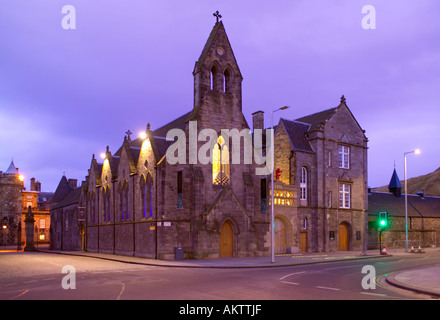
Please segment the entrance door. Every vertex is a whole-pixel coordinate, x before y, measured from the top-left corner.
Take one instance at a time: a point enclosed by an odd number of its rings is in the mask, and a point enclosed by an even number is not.
[[[284,223],[280,219],[276,218],[275,219],[275,248],[275,254],[285,254],[287,250],[286,231]]]
[[[341,251],[348,251],[349,249],[349,225],[346,223],[344,222],[339,225],[338,233],[339,241],[339,248],[337,248]]]
[[[300,251],[302,252],[306,252],[308,251],[307,242],[307,232],[301,232],[300,235]]]
[[[233,231],[232,226],[230,222],[226,221],[223,225],[221,229],[220,236],[220,257],[233,257]]]

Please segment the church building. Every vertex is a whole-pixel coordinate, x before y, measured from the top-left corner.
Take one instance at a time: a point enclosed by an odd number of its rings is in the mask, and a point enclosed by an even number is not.
[[[148,124],[143,137],[132,140],[129,133],[125,136],[121,147],[113,153],[107,148],[103,163],[99,163],[94,155],[80,196],[79,207],[85,207],[85,250],[89,251],[163,259],[269,256],[271,252],[271,175],[257,172],[266,165],[260,161],[245,161],[248,151],[244,141],[250,137],[253,149],[256,143],[256,129],[265,129],[263,111],[253,113],[252,129],[248,124],[242,111],[242,76],[222,21],[217,21],[194,67],[194,107],[171,122],[153,130]],[[367,222],[367,138],[342,97],[337,107],[294,120],[281,119],[277,125],[274,136],[274,164],[275,253],[280,254],[342,250],[360,250],[365,242]],[[261,159],[269,160],[266,140],[260,144]],[[223,134],[225,132],[253,132],[234,141],[235,137]],[[200,156],[207,156],[210,162],[200,161]],[[175,149],[177,141],[183,149]],[[241,160],[234,162],[234,154]],[[206,149],[208,138],[211,144]]]

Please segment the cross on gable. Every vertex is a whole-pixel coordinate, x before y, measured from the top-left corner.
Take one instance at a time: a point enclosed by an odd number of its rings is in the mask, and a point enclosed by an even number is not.
[[[216,17],[216,21],[218,24],[219,20],[219,19],[223,18],[222,17],[219,12],[218,10],[212,15]]]
[[[131,140],[130,136],[132,133],[129,129],[126,133],[128,137],[128,140],[131,141]]]

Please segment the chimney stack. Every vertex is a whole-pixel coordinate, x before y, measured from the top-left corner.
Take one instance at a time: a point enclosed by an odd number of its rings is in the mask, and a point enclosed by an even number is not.
[[[76,189],[77,187],[77,179],[68,179],[68,183],[71,188],[72,189]]]
[[[252,114],[253,120],[253,131],[255,131],[255,129],[264,129],[264,112],[262,111],[257,111]]]
[[[36,191],[35,180],[34,176],[33,178],[30,179],[30,191]]]

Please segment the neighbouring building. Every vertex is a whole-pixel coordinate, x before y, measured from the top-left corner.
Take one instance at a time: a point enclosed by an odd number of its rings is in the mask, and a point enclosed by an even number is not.
[[[379,248],[380,242],[380,233],[382,233],[382,244],[391,249],[405,248],[406,237],[405,216],[405,195],[395,169],[389,184],[389,192],[369,191],[369,240],[368,246],[370,249]],[[440,245],[440,197],[436,196],[425,196],[422,190],[415,194],[408,194],[407,199],[407,218],[408,240],[408,246],[413,245],[416,249],[420,245],[422,248]],[[386,213],[388,220],[386,228],[381,227],[379,223],[379,217],[381,213]]]
[[[51,226],[51,249],[56,250],[67,250],[69,251],[84,250],[84,241],[85,237],[84,232],[84,217],[81,217],[81,213],[84,212],[80,207],[80,198],[82,188],[77,186],[77,179],[67,179],[65,175],[63,175],[53,197],[50,210]]]
[[[102,164],[94,156],[80,194],[72,194],[72,200],[52,210],[52,244],[61,249],[66,227],[80,226],[82,222],[75,219],[75,208],[85,208],[84,236],[79,228],[71,235],[76,246],[83,241],[86,251],[138,256],[161,259],[266,256],[270,254],[271,246],[270,234],[271,176],[258,174],[256,170],[264,165],[242,161],[236,165],[231,158],[235,151],[243,160],[246,151],[244,144],[234,144],[232,135],[221,135],[222,129],[243,131],[250,128],[242,111],[242,76],[222,21],[216,23],[194,67],[194,104],[192,109],[168,124],[154,130],[148,125],[144,137],[132,140],[129,130],[120,148],[113,154],[108,147]],[[276,254],[344,250],[361,250],[366,242],[367,228],[367,137],[342,97],[339,106],[293,120],[281,119],[277,125],[274,138],[276,179],[274,183],[275,231],[275,250]],[[214,135],[209,164],[194,161],[192,151],[206,147],[207,137],[199,138],[204,128]],[[256,142],[255,129],[264,129],[264,112],[258,111],[253,114],[253,148]],[[184,142],[185,153],[170,147],[174,142],[165,138],[172,129]],[[66,218],[64,209],[72,210],[72,219]],[[263,143],[260,149],[264,158],[267,145]],[[184,161],[169,161],[181,155]]]
[[[22,209],[22,190],[24,189],[23,178],[20,174],[13,161],[11,161],[10,165],[5,172],[0,172],[0,221],[1,225],[0,234],[0,244],[7,245],[17,244],[19,237],[19,233]]]
[[[297,198],[288,206],[275,202],[280,207],[276,209],[275,223],[276,233],[280,236],[279,243],[286,244],[276,248],[278,252],[318,251],[355,250],[363,250],[367,231],[367,137],[346,104],[346,100],[343,95],[337,107],[294,120],[281,119],[276,129],[275,138],[275,168],[281,175],[274,194],[286,195],[293,191]]]

